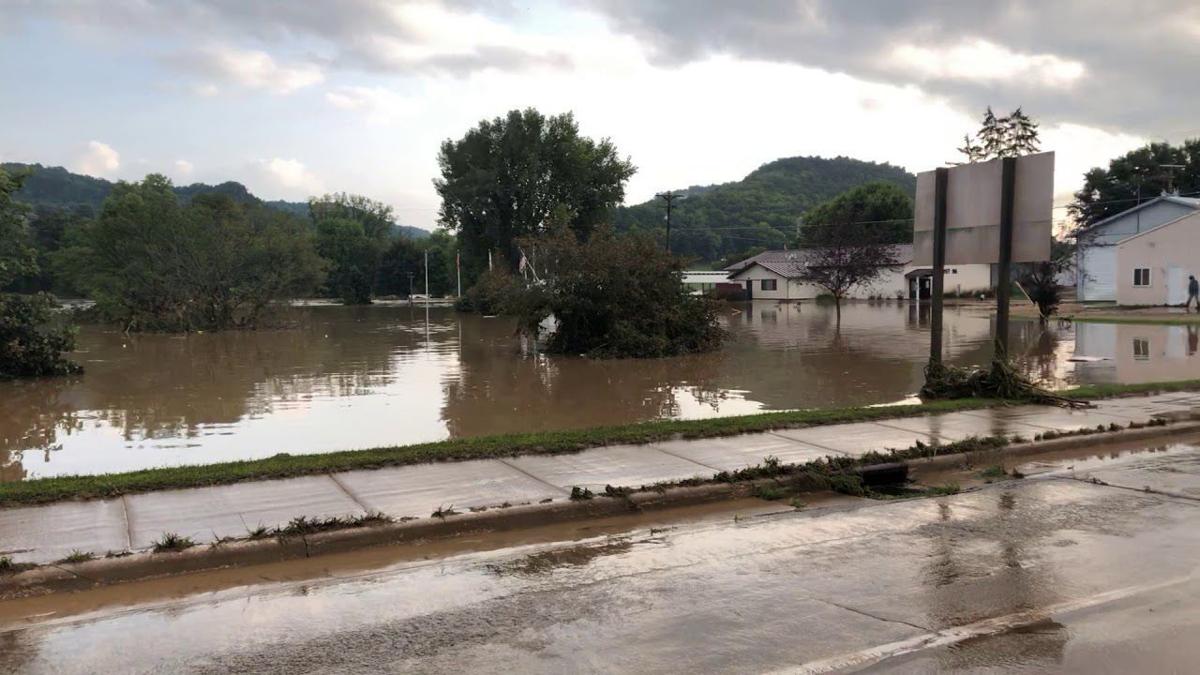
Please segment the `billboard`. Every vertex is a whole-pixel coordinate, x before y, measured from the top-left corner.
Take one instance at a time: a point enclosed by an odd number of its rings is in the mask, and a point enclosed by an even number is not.
[[[949,169],[947,197],[946,264],[998,263],[999,252],[1002,180],[1002,159],[956,166]],[[1054,163],[1054,152],[1046,152],[1018,157],[1016,164],[1012,262],[1033,262],[1049,260],[1051,243]],[[935,171],[918,174],[915,204],[914,237],[914,265],[932,265],[935,194]]]

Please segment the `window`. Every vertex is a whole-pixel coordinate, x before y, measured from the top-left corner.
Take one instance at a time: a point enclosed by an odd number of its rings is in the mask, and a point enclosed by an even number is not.
[[[773,279],[762,279],[761,282],[761,287],[760,287],[762,291],[775,291],[777,288],[777,280]]]
[[[1150,358],[1150,349],[1149,340],[1146,338],[1135,338],[1133,341],[1133,355],[1136,360],[1146,360]]]
[[[1133,269],[1134,275],[1133,285],[1136,287],[1147,287],[1151,285],[1151,272],[1150,268],[1137,268]]]

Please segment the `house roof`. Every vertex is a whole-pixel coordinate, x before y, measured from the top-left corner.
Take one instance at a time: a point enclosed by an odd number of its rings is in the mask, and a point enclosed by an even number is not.
[[[1098,228],[1159,203],[1171,203],[1200,211],[1200,199],[1184,197],[1172,194],[1168,194],[1154,198],[1096,222],[1080,230],[1079,234]]]
[[[807,248],[789,250],[769,250],[725,268],[730,272],[730,279],[735,278],[751,267],[756,265],[787,279],[798,278],[802,276],[804,268],[817,249]],[[911,263],[913,259],[913,247],[910,243],[893,245],[893,254],[897,264],[901,266]]]
[[[1134,240],[1174,225],[1184,221],[1196,218],[1200,214],[1194,213],[1189,213],[1138,233],[1117,242],[1116,246],[1123,246]]]

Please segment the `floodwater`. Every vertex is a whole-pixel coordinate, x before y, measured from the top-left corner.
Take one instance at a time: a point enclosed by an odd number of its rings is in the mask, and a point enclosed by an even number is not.
[[[1194,571],[1200,540],[1193,502],[1160,493],[1159,488],[1200,485],[1200,446],[1188,439],[1094,456],[1081,471],[1078,460],[1056,462],[1054,471],[941,498],[809,505],[798,511],[783,506],[713,505],[671,520],[647,521],[645,514],[607,523],[571,524],[543,539],[527,539],[491,547],[486,537],[476,551],[428,547],[425,559],[377,550],[352,555],[130,584],[114,590],[18,600],[0,607],[0,673],[195,672],[329,673],[598,672],[679,673],[841,672],[861,669],[885,672],[1093,673],[1194,672],[1200,649],[1193,637],[1200,628],[1200,581]]]
[[[297,328],[193,335],[124,335],[113,328],[83,327],[76,357],[88,370],[82,378],[0,383],[0,480],[102,472],[420,442],[490,434],[576,428],[667,418],[694,418],[800,408],[894,403],[911,397],[920,386],[928,347],[928,305],[855,303],[845,308],[841,331],[836,331],[831,306],[761,302],[741,305],[724,317],[732,338],[719,353],[667,359],[599,361],[523,353],[512,320],[460,314],[446,308],[313,306],[294,309]],[[1089,324],[1072,327],[1017,320],[1012,326],[1012,349],[1028,373],[1048,384],[1200,378],[1196,328]],[[993,321],[986,307],[948,307],[945,320],[948,361],[980,364],[989,358]],[[1068,362],[1074,354],[1101,359],[1079,363]]]

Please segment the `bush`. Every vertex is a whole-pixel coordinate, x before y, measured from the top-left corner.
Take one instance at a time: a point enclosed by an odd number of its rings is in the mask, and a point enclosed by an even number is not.
[[[51,296],[44,294],[29,296],[6,294],[0,296],[0,380],[22,377],[54,376],[76,374],[83,370],[62,355],[74,350],[74,332],[67,327],[55,325],[53,310],[56,304]]]
[[[520,314],[519,306],[523,303],[522,295],[527,291],[523,280],[500,268],[483,273],[477,282],[465,292],[463,296],[456,301],[457,310],[487,315],[512,314]]]
[[[534,251],[545,267],[539,271],[545,278],[517,299],[517,312],[526,328],[536,331],[546,318],[552,316],[558,324],[546,341],[545,350],[555,353],[580,354],[601,358],[649,358],[710,351],[720,348],[725,332],[717,325],[716,304],[708,299],[689,295],[681,283],[681,261],[667,253],[651,237],[633,234],[616,235],[608,227],[596,231],[586,242],[580,242],[569,228],[559,226],[549,236],[523,242],[524,249]]]

